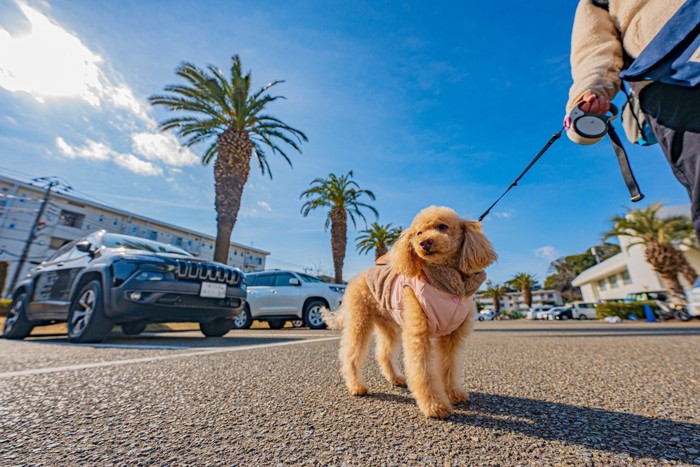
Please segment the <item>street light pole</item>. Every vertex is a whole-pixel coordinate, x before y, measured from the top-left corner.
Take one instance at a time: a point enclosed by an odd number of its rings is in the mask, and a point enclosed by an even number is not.
[[[52,179],[48,183],[44,196],[37,215],[32,226],[16,268],[14,272],[12,280],[8,289],[9,293],[12,294],[19,279],[22,270],[25,264],[35,237],[39,223],[45,211],[52,189],[61,183],[58,180]]]

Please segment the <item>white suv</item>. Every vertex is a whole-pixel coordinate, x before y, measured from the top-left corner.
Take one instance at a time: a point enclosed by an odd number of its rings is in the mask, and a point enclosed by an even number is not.
[[[247,302],[242,313],[234,321],[233,328],[238,329],[246,329],[250,327],[253,320],[266,321],[271,329],[281,329],[287,321],[292,321],[295,326],[304,324],[313,329],[322,329],[326,327],[321,315],[321,308],[326,307],[333,310],[339,307],[346,285],[336,284],[328,284],[313,276],[291,271],[274,270],[261,272],[250,273],[246,275],[247,290]]]

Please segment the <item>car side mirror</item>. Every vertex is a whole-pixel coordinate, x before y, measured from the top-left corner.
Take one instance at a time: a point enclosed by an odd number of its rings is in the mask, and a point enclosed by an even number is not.
[[[289,284],[293,286],[300,286],[301,284],[299,280],[300,279],[294,278],[290,278],[289,280]]]
[[[81,252],[88,253],[93,253],[93,248],[89,241],[81,241],[76,244],[76,249]]]

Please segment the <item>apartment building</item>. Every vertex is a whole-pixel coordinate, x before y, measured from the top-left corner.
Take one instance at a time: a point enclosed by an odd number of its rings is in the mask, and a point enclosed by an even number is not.
[[[31,246],[23,274],[31,267],[44,259],[66,243],[94,231],[102,230],[145,238],[177,246],[196,256],[211,260],[213,256],[215,237],[85,199],[53,192],[41,218],[35,242]],[[7,279],[0,289],[8,286],[39,210],[46,189],[0,175],[0,263],[5,263]],[[269,252],[250,246],[232,242],[229,253],[228,264],[246,271],[263,270]],[[3,290],[3,296],[10,291]]]

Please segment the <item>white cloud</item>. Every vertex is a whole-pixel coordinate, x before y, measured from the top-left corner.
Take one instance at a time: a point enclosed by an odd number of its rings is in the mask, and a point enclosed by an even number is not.
[[[504,212],[494,212],[493,215],[498,218],[510,218],[513,214],[514,211],[506,211]]]
[[[16,125],[17,125],[17,121],[15,119],[8,115],[6,115],[2,118],[11,124]]]
[[[118,154],[114,159],[117,164],[126,169],[138,174],[149,176],[162,175],[163,172],[161,168],[150,162],[144,161],[131,154]]]
[[[101,143],[88,139],[85,146],[81,147],[72,146],[66,142],[63,138],[59,137],[56,140],[56,144],[63,155],[71,159],[80,158],[102,161],[109,160],[114,151],[103,143]]]
[[[187,148],[182,147],[175,136],[169,133],[139,133],[132,135],[132,150],[138,154],[149,160],[160,161],[171,167],[191,166],[197,164],[200,159]]]
[[[552,246],[546,245],[548,246],[543,246],[535,250],[535,255],[539,257],[549,259],[550,261],[555,259],[558,255],[556,249]]]
[[[69,145],[63,138],[58,137],[55,142],[60,152],[65,156],[72,159],[81,158],[99,161],[113,160],[118,165],[134,173],[147,176],[162,175],[163,171],[160,167],[150,162],[144,161],[131,154],[124,154],[114,150],[105,144],[88,139],[83,147]]]
[[[272,212],[272,209],[270,205],[265,201],[264,201],[260,200],[262,201],[257,201],[256,205],[270,212]]]

